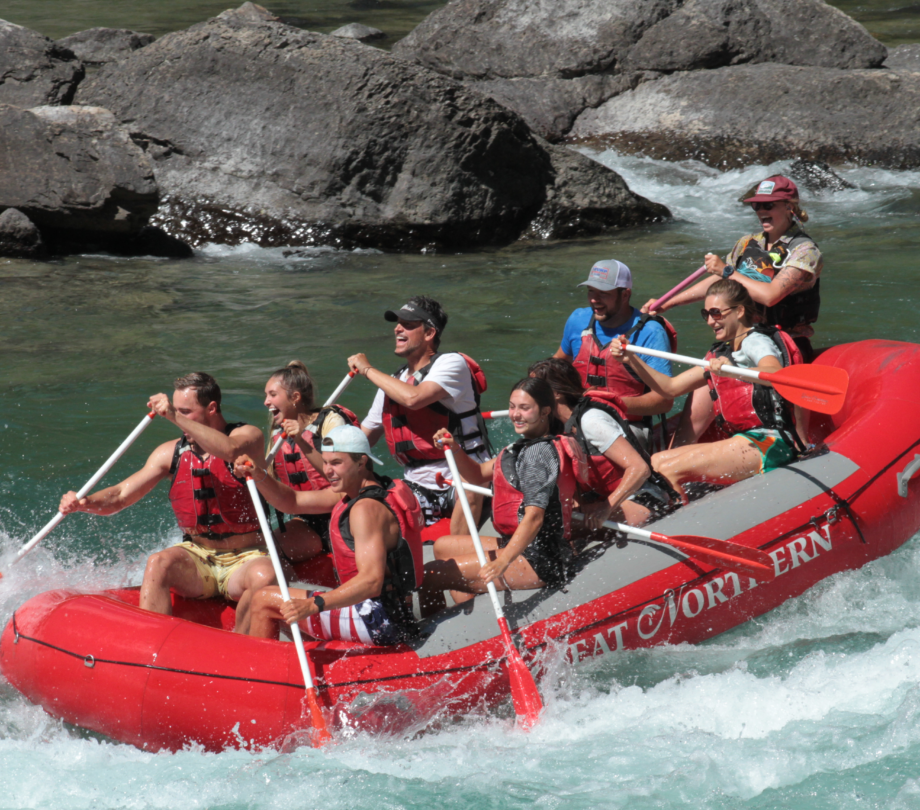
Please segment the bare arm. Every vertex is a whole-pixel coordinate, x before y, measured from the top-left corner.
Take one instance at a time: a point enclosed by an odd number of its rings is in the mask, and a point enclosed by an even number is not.
[[[490,459],[481,463],[469,457],[447,430],[442,428],[434,435],[433,440],[435,444],[452,451],[459,471],[463,479],[474,485],[488,485],[492,480],[495,459]]]
[[[78,500],[74,491],[66,492],[59,505],[59,511],[63,514],[74,512],[85,512],[98,515],[112,515],[140,500],[154,488],[159,481],[169,476],[176,442],[171,441],[163,444],[154,450],[142,468],[118,484],[99,491]]]
[[[251,425],[244,425],[235,429],[228,435],[222,431],[193,421],[176,411],[166,394],[159,393],[151,397],[147,405],[158,414],[176,425],[196,444],[206,453],[231,463],[237,456],[243,453],[252,456],[258,455],[264,446],[264,437],[260,429]]]
[[[364,499],[353,507],[350,514],[350,524],[355,541],[355,560],[358,571],[354,577],[333,590],[323,594],[325,609],[345,608],[381,595],[385,581],[387,548],[395,545],[399,532],[397,521],[384,505],[372,499]],[[286,622],[291,623],[319,612],[312,598],[296,599],[282,607],[282,616]]]
[[[341,499],[343,495],[335,493],[328,489],[317,491],[296,491],[269,475],[259,452],[253,457],[243,454],[234,460],[234,473],[239,479],[251,474],[260,493],[268,503],[284,514],[325,514],[330,512]]]
[[[411,410],[418,410],[447,397],[448,393],[437,383],[425,381],[418,385],[411,385],[373,367],[369,362],[364,354],[357,354],[348,358],[349,367],[357,373],[362,375],[379,388],[393,401]]]
[[[523,518],[506,546],[498,551],[496,558],[481,569],[479,576],[486,583],[499,579],[511,564],[536,537],[543,525],[545,514],[545,509],[535,506],[525,506]]]
[[[553,358],[562,359],[568,360],[569,362],[573,362],[573,356],[566,353],[561,346],[552,356]]]
[[[663,396],[659,393],[653,390],[639,396],[633,397],[623,397],[622,400],[628,412],[633,415],[640,416],[652,416],[669,412],[673,406],[674,399]]]
[[[590,504],[583,508],[587,528],[598,529],[609,518],[611,513],[633,494],[638,491],[650,475],[650,468],[625,437],[620,436],[608,448],[603,455],[623,471],[623,475],[614,491],[606,499]]]

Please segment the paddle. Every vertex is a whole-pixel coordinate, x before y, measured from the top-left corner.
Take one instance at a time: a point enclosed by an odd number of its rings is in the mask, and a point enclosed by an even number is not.
[[[783,398],[808,410],[831,415],[838,413],[843,406],[850,378],[845,370],[831,366],[808,364],[798,364],[783,368],[776,372],[759,372],[727,365],[722,367],[722,372],[753,381],[768,381]],[[659,357],[673,361],[708,368],[709,361],[631,345],[624,347],[629,352]]]
[[[759,549],[747,547],[729,541],[697,535],[681,535],[669,536],[606,520],[603,527],[612,529],[641,538],[672,546],[683,551],[689,556],[711,565],[740,572],[763,581],[771,581],[775,576],[775,569],[769,555]],[[493,495],[491,490],[463,482],[463,488],[469,491],[489,495]],[[439,473],[436,479],[439,485],[454,484]],[[571,516],[578,520],[584,520],[584,515],[576,512]]]
[[[536,723],[543,708],[543,704],[532,675],[526,666],[513,642],[507,622],[504,616],[494,583],[488,582],[487,587],[506,649],[506,659],[510,685],[515,712],[523,729],[528,730]],[[455,482],[456,498],[464,513],[480,565],[485,566],[487,562],[473,515],[467,499],[463,491],[463,484],[452,453],[448,448],[444,453]]]
[[[658,307],[669,300],[674,296],[692,284],[708,272],[704,264],[697,270],[673,288],[651,304],[650,311],[657,311]]]
[[[608,520],[602,526],[636,537],[671,546],[704,563],[728,570],[733,570],[753,577],[761,581],[772,581],[775,577],[775,568],[769,555],[761,550],[740,545],[729,541],[697,535],[677,535],[669,536]],[[573,513],[573,518],[583,520],[584,516],[579,513]]]
[[[350,371],[343,379],[327,400],[322,407],[324,408],[334,404],[343,391],[346,389],[354,377],[356,372]],[[266,462],[270,462],[277,453],[285,439],[284,431],[283,430],[271,448],[266,456]]]
[[[153,420],[156,412],[151,412],[146,415],[117,449],[100,468],[77,493],[77,499],[81,499],[86,496],[104,475],[108,472]],[[65,516],[59,511],[33,538],[20,548],[12,562],[17,562],[55,528]]]
[[[313,727],[312,742],[314,747],[320,747],[332,739],[319,705],[316,691],[305,651],[300,628],[296,622],[290,626],[302,673]],[[265,539],[282,597],[285,602],[291,601],[289,592],[270,526],[267,519],[257,487],[251,475],[246,475],[246,483],[259,519],[260,526]]]
[[[486,411],[482,412],[483,419],[489,419],[502,417],[506,417],[510,414],[508,410],[494,410],[490,411]]]

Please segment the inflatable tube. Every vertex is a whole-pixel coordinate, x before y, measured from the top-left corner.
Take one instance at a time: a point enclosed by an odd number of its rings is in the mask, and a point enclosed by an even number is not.
[[[539,671],[542,650],[562,647],[571,661],[577,662],[627,649],[704,640],[774,608],[832,574],[859,567],[894,550],[920,529],[920,416],[920,345],[868,340],[827,350],[815,362],[845,368],[852,379],[845,408],[833,417],[812,415],[809,430],[819,449],[795,464],[712,493],[653,524],[659,533],[706,535],[765,550],[773,560],[775,579],[765,583],[695,561],[673,549],[644,542],[596,545],[580,556],[580,570],[566,588],[512,592],[505,611],[526,660]],[[55,717],[146,749],[176,749],[195,742],[212,751],[234,746],[279,746],[306,728],[302,687],[293,644],[233,635],[233,608],[219,601],[198,602],[174,598],[175,616],[166,617],[139,610],[136,588],[95,594],[52,591],[31,599],[17,610],[0,638],[0,669],[12,685]],[[491,707],[508,698],[509,686],[503,663],[503,646],[487,598],[479,598],[433,617],[416,643],[389,648],[369,648],[342,642],[307,643],[321,701],[334,729],[349,726],[380,732],[419,728],[440,718]]]

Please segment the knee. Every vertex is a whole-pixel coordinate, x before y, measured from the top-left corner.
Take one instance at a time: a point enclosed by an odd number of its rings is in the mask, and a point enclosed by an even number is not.
[[[150,556],[147,561],[144,574],[144,579],[150,581],[155,581],[168,579],[169,575],[175,564],[176,559],[170,548]]]
[[[245,581],[245,587],[256,591],[267,586],[274,585],[278,582],[273,567],[270,560],[263,558],[252,563],[248,571]]]
[[[273,586],[260,587],[260,588],[254,592],[251,604],[251,610],[255,613],[260,613],[273,610],[280,597],[280,592],[278,588]]]

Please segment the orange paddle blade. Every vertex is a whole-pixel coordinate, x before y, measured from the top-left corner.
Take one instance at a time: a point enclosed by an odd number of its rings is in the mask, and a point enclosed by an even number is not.
[[[313,727],[312,738],[312,743],[313,747],[319,748],[330,742],[332,738],[327,726],[325,718],[322,713],[319,704],[315,688],[308,688],[306,694]]]
[[[655,532],[650,532],[652,540],[678,548],[689,556],[711,565],[742,573],[764,582],[771,581],[775,578],[775,568],[769,555],[761,550],[714,538],[691,535],[666,536]]]
[[[782,397],[792,403],[808,410],[831,415],[838,413],[843,406],[848,388],[849,377],[845,369],[817,364],[798,364],[783,368],[776,372],[760,372],[761,379],[769,381]]]
[[[507,654],[506,661],[514,707],[520,727],[525,730],[530,730],[538,721],[543,708],[543,703],[531,672],[526,666],[512,640],[506,619],[502,616],[498,621],[506,647]]]

